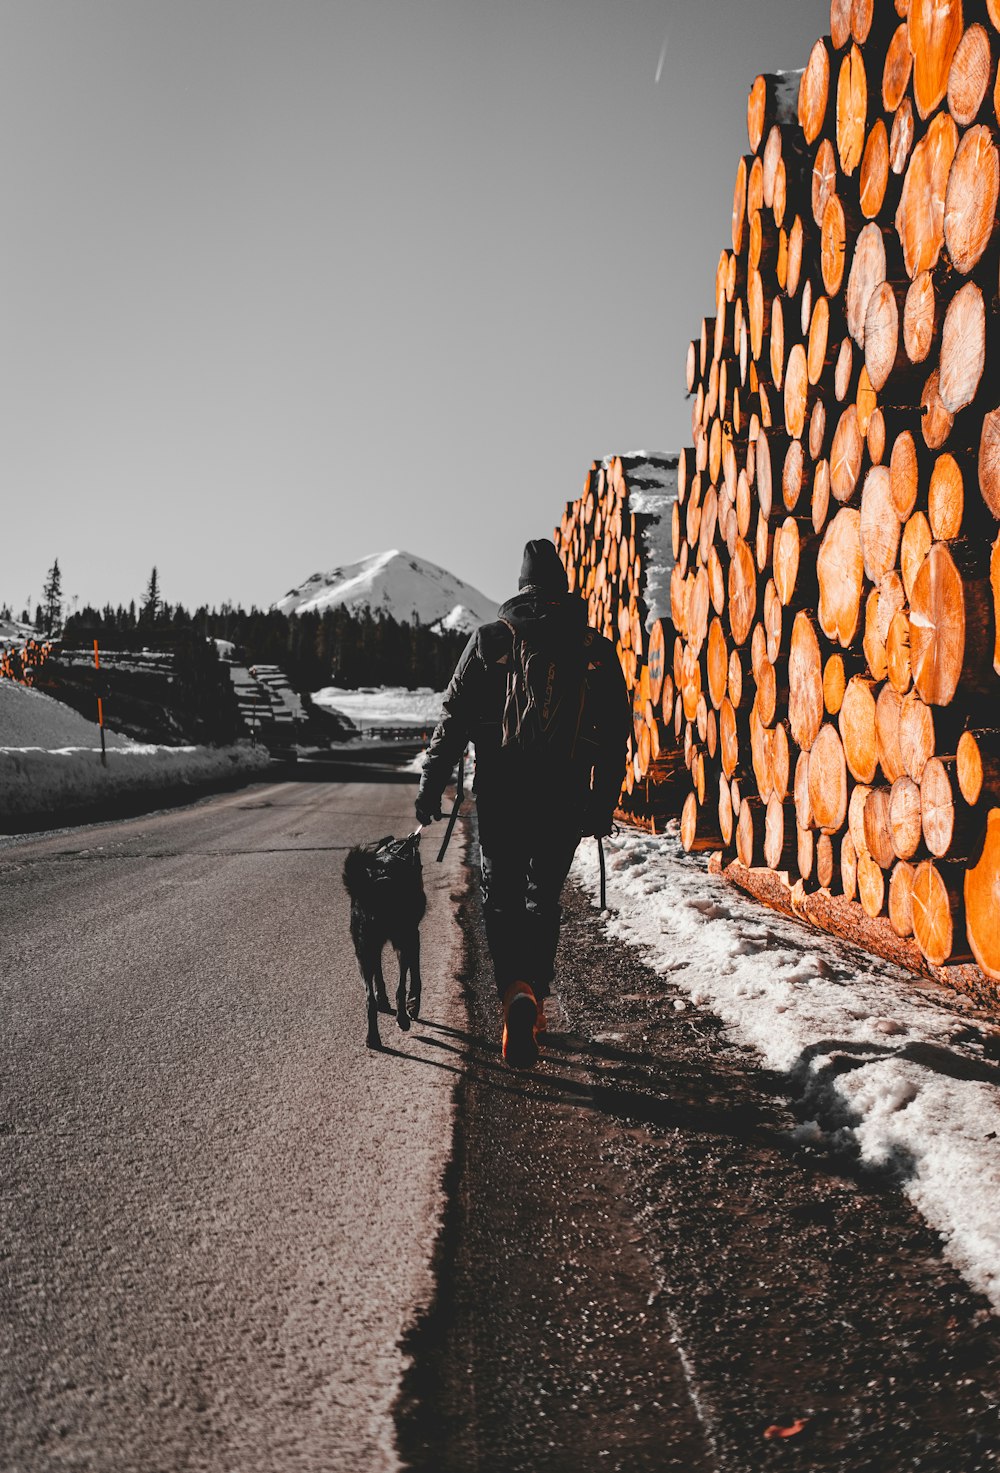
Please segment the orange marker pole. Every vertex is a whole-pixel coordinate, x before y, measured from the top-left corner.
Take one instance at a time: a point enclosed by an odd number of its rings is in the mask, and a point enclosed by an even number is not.
[[[106,766],[106,750],[102,698],[99,694],[97,699],[98,717],[101,739],[101,754],[102,766]],[[100,670],[98,640],[94,638],[94,661],[96,670]]]

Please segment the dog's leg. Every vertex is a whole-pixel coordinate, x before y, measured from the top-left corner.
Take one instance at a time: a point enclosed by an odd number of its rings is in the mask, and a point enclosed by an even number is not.
[[[368,1026],[366,1046],[371,1049],[381,1050],[382,1046],[378,1024],[378,1004],[375,985],[375,976],[373,968],[369,968],[365,974],[365,981],[367,1000],[367,1014]]]
[[[409,959],[409,986],[407,996],[407,1011],[410,1018],[415,1020],[419,1017],[421,1004],[422,983],[420,967],[420,938],[418,929],[414,934],[408,951]]]
[[[396,1017],[399,1028],[407,1032],[410,1028],[410,1017],[406,1007],[407,987],[407,968],[404,950],[397,946],[395,950],[399,964],[399,980],[396,995]]]
[[[388,999],[382,967],[382,949],[380,948],[374,964],[375,992],[379,1011],[389,1015],[393,1010]]]

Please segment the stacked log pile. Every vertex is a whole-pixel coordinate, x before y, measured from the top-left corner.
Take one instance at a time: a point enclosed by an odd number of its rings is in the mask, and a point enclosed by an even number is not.
[[[625,813],[652,826],[678,812],[677,803],[684,800],[677,779],[682,760],[679,744],[683,719],[676,710],[675,682],[671,667],[674,635],[670,619],[670,582],[673,565],[672,512],[676,502],[678,458],[645,451],[592,462],[580,497],[568,504],[553,538],[567,571],[570,587],[587,600],[589,622],[615,644],[633,704],[633,723],[622,800]]]
[[[1000,156],[1000,0],[868,0],[831,0],[830,33],[816,42],[803,73],[759,76],[747,99],[749,151],[736,167],[731,240],[716,270],[714,311],[686,352],[693,446],[680,455],[670,594],[685,792],[680,829],[685,848],[717,850],[747,871],[782,874],[795,895],[841,896],[865,936],[865,921],[915,944],[931,966],[975,960],[989,979],[1000,979],[1000,380],[997,372]]]

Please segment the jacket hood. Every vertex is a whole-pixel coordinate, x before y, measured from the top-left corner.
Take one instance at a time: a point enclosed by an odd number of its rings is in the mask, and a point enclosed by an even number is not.
[[[529,643],[545,644],[562,639],[574,632],[581,632],[587,627],[587,606],[578,595],[540,589],[529,584],[498,608],[498,617],[508,623]]]

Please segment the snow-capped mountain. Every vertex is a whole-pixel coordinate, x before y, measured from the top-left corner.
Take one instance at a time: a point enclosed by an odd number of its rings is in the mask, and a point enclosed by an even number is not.
[[[375,614],[387,614],[400,621],[417,622],[450,631],[471,632],[478,624],[495,618],[497,604],[471,586],[433,563],[401,550],[390,550],[313,576],[278,600],[275,607],[286,614],[322,611],[339,605],[356,614],[368,607]]]

